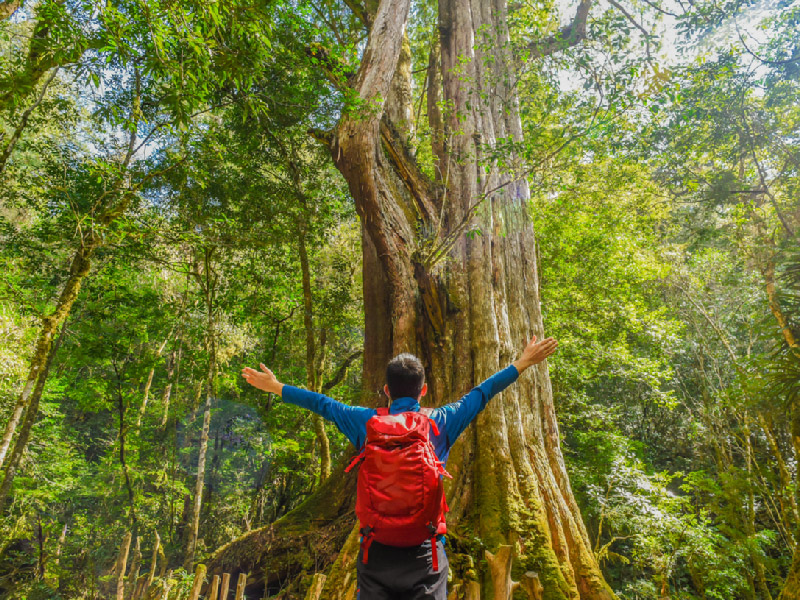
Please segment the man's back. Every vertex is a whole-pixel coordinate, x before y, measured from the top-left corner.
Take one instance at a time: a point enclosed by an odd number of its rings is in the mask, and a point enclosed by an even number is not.
[[[444,515],[446,505],[443,494],[441,513],[429,523],[431,538],[409,548],[375,542],[371,531],[379,526],[382,517],[378,509],[374,514],[361,511],[362,543],[357,564],[359,600],[445,600],[449,566],[444,549]],[[514,382],[522,371],[543,360],[555,351],[557,344],[551,337],[538,343],[534,337],[517,360],[473,389],[459,400],[437,408],[424,410],[435,426],[426,434],[438,462],[443,468],[453,444],[493,397]],[[246,367],[242,373],[249,383],[265,391],[281,395],[285,401],[310,410],[333,422],[357,449],[363,449],[369,438],[367,425],[379,414],[377,409],[343,404],[324,395],[283,384],[262,363],[260,372]],[[396,415],[421,412],[419,400],[428,392],[423,367],[419,359],[409,354],[401,354],[392,359],[387,366],[385,393],[392,399],[390,406],[381,410],[381,414]],[[378,477],[370,484],[376,487],[392,484],[391,477]],[[364,485],[359,485],[359,502],[364,494]],[[437,472],[438,490],[442,488]],[[372,518],[374,523],[363,522]]]

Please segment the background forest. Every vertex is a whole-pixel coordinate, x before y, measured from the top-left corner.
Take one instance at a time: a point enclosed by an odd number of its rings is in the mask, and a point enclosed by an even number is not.
[[[143,588],[186,590],[195,564],[244,533],[268,525],[301,504],[353,450],[330,424],[243,384],[240,368],[266,363],[286,382],[321,391],[350,404],[360,402],[364,330],[361,228],[347,184],[331,161],[328,133],[345,110],[370,110],[346,91],[367,41],[357,0],[0,0],[0,594],[0,598],[134,598]],[[796,0],[608,0],[565,2],[522,0],[509,4],[510,52],[529,60],[504,83],[516,89],[525,142],[501,138],[483,157],[530,184],[545,331],[561,343],[549,366],[567,471],[601,571],[620,599],[800,599],[800,517],[798,491],[800,426],[800,3]],[[432,67],[438,38],[436,0],[414,0],[402,48],[409,77],[406,151],[426,174],[437,178],[435,115],[452,109],[439,99]],[[302,597],[319,560],[311,556],[302,574],[264,587],[263,597]],[[531,40],[563,41],[557,51],[545,52]],[[487,236],[476,226],[461,235]]]

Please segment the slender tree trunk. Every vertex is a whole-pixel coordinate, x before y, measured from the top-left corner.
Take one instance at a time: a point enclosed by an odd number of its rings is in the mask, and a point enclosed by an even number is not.
[[[44,363],[38,376],[23,423],[6,466],[4,477],[0,486],[0,515],[3,514],[16,472],[20,465],[29,440],[32,429],[37,417],[39,405],[52,361],[64,336],[60,335],[55,343],[48,347]]]
[[[139,535],[137,535],[128,579],[126,598],[131,598],[135,595],[137,587],[142,558],[141,549],[141,540]]]
[[[797,524],[797,532],[795,537],[798,542],[795,547],[792,563],[787,577],[778,600],[800,600],[800,523]],[[791,414],[792,422],[792,440],[795,458],[795,462],[800,456],[800,407],[794,406]],[[797,487],[799,475],[796,470],[795,475],[796,479],[795,484]]]
[[[91,240],[83,243],[73,256],[68,277],[65,283],[53,313],[44,319],[39,333],[26,382],[7,423],[0,446],[0,467],[2,467],[15,432],[25,409],[32,403],[39,403],[35,391],[38,381],[43,380],[44,367],[51,355],[53,338],[58,328],[67,317],[78,295],[82,283],[91,268],[91,259],[97,247]]]
[[[207,453],[211,412],[213,397],[213,376],[209,373],[207,393],[200,442],[197,471],[191,517],[188,536],[187,553],[184,566],[189,569],[193,563],[197,541],[204,486],[206,457]]]
[[[779,498],[784,526],[787,530],[791,531],[794,524],[800,523],[800,516],[793,488],[792,476],[784,456],[773,431],[774,427],[771,419],[767,418],[761,411],[758,415],[760,425],[767,439],[770,448],[777,463],[781,487]],[[793,540],[796,545],[798,540]]]
[[[188,420],[189,425],[190,424],[194,423],[197,415],[197,411],[199,407],[200,400],[202,396],[203,388],[203,380],[196,382],[192,403],[191,410]]]
[[[163,411],[160,425],[162,429],[166,427],[169,415],[169,410],[171,397],[171,393],[173,385],[173,376],[175,371],[176,357],[176,353],[174,350],[168,359],[166,384],[162,394],[162,403]]]
[[[777,323],[780,328],[782,337],[793,353],[800,359],[800,343],[795,335],[783,310],[780,304],[775,284],[775,265],[774,258],[770,257],[762,263],[762,274],[764,278],[765,288],[770,309]]]
[[[141,422],[146,410],[149,399],[150,391],[155,371],[155,367],[152,367],[149,371],[148,376],[143,391],[142,400],[137,417],[136,424],[137,429],[141,426]]]
[[[313,415],[313,421],[320,458],[320,474],[319,481],[322,482],[330,476],[331,470],[331,460],[329,440],[325,428],[324,419],[318,415]]]
[[[145,596],[149,591],[155,578],[159,553],[161,545],[160,535],[156,532],[154,532],[155,538],[148,577],[144,586],[144,590]]]
[[[7,453],[23,412],[27,411],[26,419],[27,431],[19,435],[14,451],[18,461],[27,444],[27,439],[38,409],[38,405],[47,377],[47,371],[53,355],[53,336],[68,316],[77,298],[83,281],[90,271],[93,255],[104,243],[104,237],[93,224],[81,237],[79,245],[71,259],[69,273],[53,312],[43,319],[26,381],[6,426],[0,445],[0,469],[4,465]],[[103,207],[94,219],[98,228],[108,226],[124,213],[131,200],[131,192],[123,189],[126,181],[125,177],[118,177],[112,188],[97,199],[96,204]],[[119,167],[121,172],[127,171],[134,153],[136,138],[136,127],[129,135],[127,151]],[[0,514],[17,466],[12,464],[7,466],[6,473],[0,492]],[[131,110],[131,116],[134,124],[138,124],[139,102],[138,75],[137,86]],[[12,86],[11,91],[0,95],[0,111],[7,95],[16,92]],[[33,37],[49,34],[36,29]],[[36,39],[31,41],[31,52],[34,52]]]
[[[136,424],[137,429],[141,426],[141,422],[146,410],[149,398],[149,395],[155,371],[155,365],[150,369],[143,392],[142,400],[137,417]],[[157,350],[155,357],[156,359],[160,358],[167,343],[170,337],[166,337]]]
[[[115,571],[116,575],[115,600],[124,600],[124,595],[125,587],[124,583],[128,557],[132,538],[132,532],[129,530],[125,535],[119,551]]]
[[[210,423],[212,403],[214,398],[214,388],[216,369],[216,338],[214,310],[215,304],[216,276],[212,268],[212,260],[214,249],[206,249],[205,254],[203,280],[203,290],[206,298],[207,318],[207,340],[206,344],[208,355],[207,392],[200,442],[197,473],[191,519],[184,567],[189,571],[194,560],[198,535],[205,477],[205,468],[208,445]]]
[[[60,560],[66,538],[68,527],[65,521],[59,536],[54,554],[53,566],[52,569],[48,569],[49,575],[45,578],[51,586],[60,588],[60,581],[61,577],[60,572]]]
[[[762,600],[772,600],[772,599],[766,579],[765,567],[762,559],[749,543],[750,549],[750,556],[754,566],[755,574],[755,581]],[[746,530],[750,543],[754,542],[756,532],[755,529],[755,498],[752,484],[748,485],[747,500],[747,511],[745,521]],[[745,459],[746,471],[748,475],[748,481],[752,481],[754,477],[752,473],[753,453],[750,426],[750,417],[745,415],[745,425],[744,432],[745,442]]]
[[[46,560],[44,546],[47,538],[45,538],[41,521],[41,515],[39,514],[37,518],[37,534],[36,532],[38,547],[38,560],[36,576],[37,580],[43,580],[45,575],[45,570]]]
[[[320,391],[320,374],[317,365],[317,348],[313,320],[313,301],[310,270],[307,252],[306,235],[306,223],[302,224],[298,233],[298,249],[301,266],[304,312],[304,323],[306,339],[306,366],[307,388],[313,391]],[[320,457],[320,483],[330,476],[331,469],[330,446],[323,419],[319,415],[313,414],[313,420]],[[324,350],[320,348],[320,353]]]

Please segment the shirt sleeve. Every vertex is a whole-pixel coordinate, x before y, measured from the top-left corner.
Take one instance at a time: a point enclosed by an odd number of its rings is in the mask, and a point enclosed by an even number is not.
[[[510,365],[504,369],[496,373],[474,388],[459,400],[435,409],[431,416],[446,434],[448,446],[451,446],[494,396],[502,391],[517,380],[519,373],[514,365]]]
[[[366,436],[366,422],[377,412],[373,409],[344,404],[324,395],[289,385],[284,385],[282,392],[283,401],[302,407],[320,415],[327,420],[332,421],[356,448],[360,448],[363,444]]]

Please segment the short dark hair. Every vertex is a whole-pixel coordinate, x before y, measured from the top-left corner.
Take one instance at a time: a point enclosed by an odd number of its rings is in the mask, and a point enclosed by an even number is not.
[[[407,353],[402,353],[393,358],[387,365],[386,374],[386,382],[389,389],[389,394],[392,399],[407,397],[418,398],[425,382],[425,373],[424,368],[420,360],[414,355]]]

